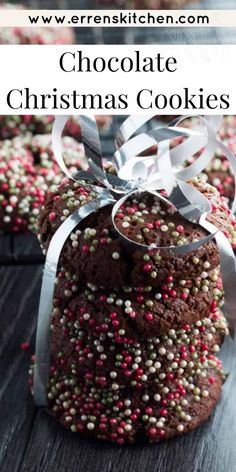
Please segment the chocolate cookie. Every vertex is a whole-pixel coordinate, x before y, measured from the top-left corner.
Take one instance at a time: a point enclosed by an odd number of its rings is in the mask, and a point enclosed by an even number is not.
[[[224,196],[230,203],[233,200],[235,191],[235,184],[234,180],[229,163],[222,151],[218,149],[213,159],[206,168],[203,172],[208,182],[216,187],[220,194]],[[236,116],[224,116],[222,123],[218,133],[219,137],[228,148],[228,149],[232,151],[235,156],[236,152]]]
[[[221,149],[217,149],[212,159],[200,175],[203,182],[207,182],[215,187],[222,196],[230,203],[232,202],[235,192],[235,184],[231,169],[228,160]],[[235,156],[236,153],[236,116],[224,116],[217,136]],[[189,128],[194,128],[198,123],[198,117],[192,117],[194,118],[184,120],[180,125]],[[178,138],[173,141],[173,146],[183,141],[183,138]],[[188,160],[189,165],[195,160],[195,157]]]
[[[223,304],[223,295],[221,279],[218,268],[209,273],[205,270],[197,279],[175,279],[170,275],[160,287],[140,287],[136,288],[124,287],[117,289],[103,289],[89,283],[85,286],[81,286],[77,277],[62,268],[58,272],[58,276],[55,291],[55,299],[58,309],[74,319],[81,322],[83,329],[90,330],[91,323],[95,332],[110,332],[110,336],[122,342],[132,339],[136,336],[138,340],[154,335],[166,333],[170,328],[177,329],[184,324],[191,324],[207,316],[210,310],[214,313],[216,307]]]
[[[54,115],[0,115],[0,140],[11,139],[18,136],[31,138],[31,135],[42,134],[47,134],[51,133],[54,120]],[[73,115],[67,122],[64,131],[64,135],[72,137],[81,143],[81,130],[78,117]],[[108,129],[112,121],[112,117],[108,115],[97,115],[96,119],[99,130],[103,130]]]
[[[85,381],[78,381],[72,370],[66,374],[58,369],[52,369],[48,392],[48,399],[49,403],[48,410],[56,419],[73,432],[78,432],[120,444],[129,443],[145,440],[153,443],[168,438],[190,431],[195,428],[208,418],[220,396],[223,377],[220,361],[212,355],[211,361],[198,373],[191,374],[174,382],[171,376],[159,381],[150,388],[141,389],[119,388],[115,382],[112,386],[94,386]]]
[[[169,276],[180,278],[198,277],[205,269],[207,263],[207,269],[212,270],[219,265],[219,254],[215,241],[211,241],[194,251],[181,256],[168,251],[142,248],[134,244],[128,242],[115,231],[111,218],[111,206],[99,210],[88,217],[77,227],[65,243],[61,255],[61,265],[78,276],[80,280],[108,288],[113,287],[132,286],[130,287],[145,286],[159,287]],[[150,245],[154,243],[160,246],[182,245],[204,237],[208,234],[203,228],[186,220],[170,206],[149,194],[144,193],[131,198],[124,203],[118,212],[115,219],[119,230],[132,241]],[[53,235],[62,222],[76,209],[97,197],[91,186],[84,181],[76,182],[65,182],[48,197],[46,204],[39,217],[39,228],[40,240],[45,252]],[[230,213],[224,200],[214,188],[209,185],[204,185],[196,180],[192,183],[210,200],[212,207],[212,212],[207,218],[227,235],[231,242],[235,245],[235,221]]]
[[[76,317],[69,309],[61,310],[56,305],[53,312],[51,342],[51,362],[54,367],[63,370],[67,373],[72,369],[78,380],[85,379],[90,385],[107,386],[113,384],[120,388],[129,387],[141,389],[154,385],[169,376],[174,383],[186,376],[193,373],[207,363],[211,356],[218,352],[225,335],[228,334],[227,323],[221,312],[217,309],[210,313],[208,317],[191,324],[182,324],[176,330],[172,328],[157,337],[153,335],[145,338],[138,337],[134,327],[133,336],[123,341],[116,338],[117,331],[104,322],[98,331],[96,323],[96,312],[92,318],[89,312],[83,311]],[[89,320],[95,322],[89,324]]]
[[[71,116],[67,123],[64,130],[64,134],[73,137],[79,141],[83,140],[82,139],[81,133],[81,129],[78,117],[76,116]],[[108,115],[95,115],[97,125],[100,131],[103,131],[108,130],[112,122],[112,116]]]
[[[235,192],[235,184],[228,160],[224,156],[220,156],[220,158],[215,158],[211,163],[205,170],[203,174],[203,179],[208,182],[212,185],[216,187],[220,194],[223,195],[230,204],[233,200]]]
[[[27,136],[30,138],[32,134],[41,134],[50,133],[52,129],[52,124],[55,118],[51,115],[45,116],[47,115],[0,115],[0,140],[10,139],[21,135],[25,137]]]
[[[26,137],[17,137],[11,140],[5,140],[0,142],[0,231],[11,232],[36,231],[36,221],[41,207],[45,203],[46,194],[49,188],[62,180],[63,174],[54,160],[49,135],[44,136]],[[83,147],[71,137],[63,137],[64,151],[65,162],[72,173],[85,165]]]

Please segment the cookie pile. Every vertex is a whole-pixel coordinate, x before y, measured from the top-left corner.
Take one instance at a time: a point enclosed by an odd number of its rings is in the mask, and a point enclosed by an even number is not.
[[[81,222],[70,235],[63,247],[60,258],[54,295],[54,306],[51,321],[51,364],[48,388],[48,411],[61,423],[72,431],[122,444],[135,442],[141,439],[156,442],[191,430],[201,424],[211,413],[220,396],[224,377],[221,362],[216,356],[227,332],[227,323],[221,311],[223,296],[218,250],[214,239],[193,252],[180,256],[165,250],[147,249],[128,242],[115,231],[111,218],[111,205],[94,213]],[[186,220],[173,208],[153,195],[143,193],[131,197],[122,205],[116,216],[116,224],[123,235],[135,242],[143,243],[150,246],[154,242],[159,246],[180,246],[204,237],[206,233],[203,228]],[[98,197],[91,185],[83,180],[76,182],[66,180],[51,192],[39,217],[39,238],[45,255],[52,237],[64,220],[76,209]],[[208,198],[212,206],[212,212],[208,219],[225,233],[234,246],[236,242],[236,223],[229,211],[225,202],[216,189],[195,179],[191,183]]]

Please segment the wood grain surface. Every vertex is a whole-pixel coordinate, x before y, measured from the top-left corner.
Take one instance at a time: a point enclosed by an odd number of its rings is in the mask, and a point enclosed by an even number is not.
[[[28,388],[28,371],[30,363],[30,357],[34,350],[34,343],[42,266],[0,267],[0,286],[1,290],[0,305],[0,472],[82,472],[86,471],[91,472],[236,472],[236,368],[232,364],[232,350],[228,342],[224,347],[224,359],[232,371],[225,385],[222,398],[211,418],[202,426],[190,434],[155,445],[120,447],[93,440],[88,440],[78,435],[74,435],[61,427],[44,412],[35,407]],[[24,241],[24,252],[35,252],[37,242],[30,237]],[[30,342],[30,349],[25,351],[21,349],[21,342]]]

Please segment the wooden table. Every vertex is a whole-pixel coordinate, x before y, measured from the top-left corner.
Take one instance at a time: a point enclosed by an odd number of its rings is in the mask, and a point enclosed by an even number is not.
[[[0,472],[7,472],[82,472],[86,471],[91,472],[236,472],[236,369],[234,369],[224,388],[223,397],[216,410],[208,422],[194,432],[182,437],[155,445],[120,447],[101,442],[89,440],[69,432],[62,428],[43,411],[35,407],[28,388],[28,371],[30,363],[30,356],[34,350],[35,329],[39,296],[42,266],[17,266],[13,267],[0,267],[1,296],[0,301]],[[26,239],[19,244],[18,251],[32,251],[35,243]],[[21,342],[30,342],[30,348],[25,351],[21,349]],[[225,348],[225,358],[230,357]]]

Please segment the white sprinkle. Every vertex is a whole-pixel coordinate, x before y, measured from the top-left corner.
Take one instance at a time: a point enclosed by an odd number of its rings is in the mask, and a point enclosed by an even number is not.
[[[192,417],[189,415],[185,415],[185,420],[187,421],[191,421]]]
[[[165,355],[166,353],[166,349],[163,347],[161,347],[158,352],[159,352],[160,355]]]
[[[104,347],[102,345],[98,345],[100,346],[97,346],[97,351],[99,352],[103,352],[104,351]]]
[[[127,430],[128,432],[131,431],[132,427],[130,424],[126,424],[124,428],[126,432]]]
[[[162,232],[167,232],[169,228],[168,227],[167,225],[161,225],[160,229],[161,229]]]
[[[157,419],[154,417],[150,417],[149,420],[149,422],[153,424],[157,422]]]
[[[114,260],[118,260],[120,257],[119,253],[118,252],[114,252],[112,255],[112,257]]]
[[[181,432],[185,429],[184,428],[183,424],[179,424],[177,427],[177,431]]]
[[[156,424],[157,428],[163,428],[164,424],[162,421],[158,421]]]
[[[13,207],[12,207],[9,205],[8,204],[5,208],[5,209],[7,213],[11,213],[13,211]]]
[[[95,426],[93,422],[92,424],[91,422],[87,424],[87,429],[89,430],[93,430]]]
[[[159,395],[158,393],[154,395],[154,399],[156,402],[160,402],[161,398],[160,393]]]
[[[124,402],[125,406],[127,406],[127,407],[131,405],[131,401],[128,399],[127,398]]]
[[[147,401],[149,400],[149,395],[145,394],[142,396],[142,400],[146,402]]]
[[[70,236],[70,238],[73,242],[74,241],[78,239],[77,235],[72,233]]]
[[[173,360],[174,358],[174,354],[170,352],[167,354],[167,359],[169,360]]]
[[[210,263],[207,261],[203,263],[203,267],[206,269],[210,268]]]
[[[117,377],[117,373],[115,371],[111,371],[113,372],[110,372],[110,376],[113,380],[114,379]]]

